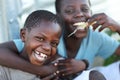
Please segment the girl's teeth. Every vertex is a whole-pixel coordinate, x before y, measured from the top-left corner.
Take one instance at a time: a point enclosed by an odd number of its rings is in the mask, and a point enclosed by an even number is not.
[[[77,30],[81,29],[79,30],[84,30],[88,25],[88,23],[86,22],[80,22],[73,24],[73,26],[77,26],[77,27],[73,32],[68,35],[68,37],[69,37],[76,33],[77,31]]]
[[[79,22],[72,25],[77,26],[77,29],[85,29],[86,26],[87,28],[88,23],[86,22]]]

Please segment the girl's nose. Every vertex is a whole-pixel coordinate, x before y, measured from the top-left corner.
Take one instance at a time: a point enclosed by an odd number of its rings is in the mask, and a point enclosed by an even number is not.
[[[75,17],[82,17],[84,15],[82,11],[78,10],[80,11],[76,11]]]

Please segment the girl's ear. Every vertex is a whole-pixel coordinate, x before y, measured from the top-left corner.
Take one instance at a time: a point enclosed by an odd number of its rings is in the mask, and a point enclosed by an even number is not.
[[[26,30],[27,29],[23,28],[20,30],[20,37],[23,42],[25,42],[25,38]]]

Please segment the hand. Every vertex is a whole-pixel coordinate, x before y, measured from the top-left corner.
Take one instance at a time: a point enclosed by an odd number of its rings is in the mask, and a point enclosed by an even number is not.
[[[43,77],[53,74],[56,70],[57,72],[57,67],[52,64],[47,65],[43,66],[42,66],[40,74],[38,76],[42,77],[43,79]]]
[[[41,79],[42,80],[58,80],[60,78],[53,74],[50,75]]]
[[[108,28],[112,30],[113,31],[115,31],[120,32],[120,26],[118,23],[111,18],[109,17],[104,13],[99,13],[101,14],[96,14],[91,17],[88,22],[90,25],[92,24],[94,30],[97,28],[101,25],[101,28],[100,26],[99,31],[101,31],[105,28]],[[118,29],[119,31],[117,31]]]
[[[85,69],[86,66],[84,62],[79,60],[71,59],[66,59],[64,60],[59,60],[57,65],[55,66],[57,66],[59,70],[62,75],[62,76],[66,76],[69,75],[74,74],[81,71]]]

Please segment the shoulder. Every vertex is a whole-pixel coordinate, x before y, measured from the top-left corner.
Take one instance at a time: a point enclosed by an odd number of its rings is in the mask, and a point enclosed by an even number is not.
[[[97,31],[95,31],[91,29],[89,29],[88,36],[93,37],[97,38],[96,37],[98,38],[107,37],[105,36],[110,37],[104,32],[100,32],[96,30]]]
[[[110,36],[106,33],[104,32],[94,31],[91,29],[90,28],[87,36],[87,39],[91,41],[92,42],[98,42],[98,44],[105,42],[105,43],[108,42],[114,42],[116,40],[110,37],[112,36]]]
[[[85,43],[88,44],[93,45],[93,44],[97,46],[102,44],[103,43],[105,38],[108,38],[104,36],[106,36],[106,34],[104,33],[100,33],[102,32],[95,31],[91,29],[89,29],[88,33],[84,40]],[[108,35],[107,34],[107,36],[108,36]]]
[[[12,51],[16,52],[17,50],[17,49],[13,41],[10,41],[6,42],[0,44],[0,49],[2,49]]]
[[[23,50],[24,46],[24,41],[23,43],[21,39],[17,39],[13,40],[13,41],[16,47],[18,52],[21,52]]]

